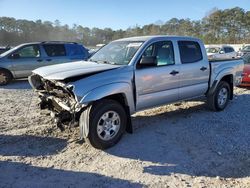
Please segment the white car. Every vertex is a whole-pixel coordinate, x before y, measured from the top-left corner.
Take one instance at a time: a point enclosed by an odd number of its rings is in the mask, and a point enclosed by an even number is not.
[[[228,59],[232,59],[236,58],[238,54],[237,53],[234,49],[234,48],[230,46],[226,46],[222,45],[224,46],[211,46],[206,48],[207,55],[209,60],[217,60]]]

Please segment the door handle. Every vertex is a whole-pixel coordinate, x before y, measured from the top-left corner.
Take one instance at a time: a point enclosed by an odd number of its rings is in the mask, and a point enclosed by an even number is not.
[[[51,59],[46,59],[47,62],[48,60],[48,62],[53,60]]]
[[[174,76],[177,74],[179,74],[179,72],[174,70],[173,71],[169,73]]]
[[[38,59],[37,62],[42,62],[43,60],[42,59]]]
[[[207,67],[204,67],[204,66],[199,69],[202,71],[208,70],[207,69]]]

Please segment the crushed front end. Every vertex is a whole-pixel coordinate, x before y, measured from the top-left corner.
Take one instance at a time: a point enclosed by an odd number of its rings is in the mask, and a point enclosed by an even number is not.
[[[84,108],[84,105],[81,105],[78,101],[77,96],[73,93],[74,87],[73,85],[67,84],[61,81],[53,80],[47,80],[40,76],[36,74],[32,74],[28,79],[30,84],[35,90],[39,95],[39,105],[41,109],[47,109],[51,111],[51,115],[54,119],[54,121],[57,126],[60,130],[64,130],[64,125],[67,125],[74,126],[78,125],[79,118],[81,113]]]

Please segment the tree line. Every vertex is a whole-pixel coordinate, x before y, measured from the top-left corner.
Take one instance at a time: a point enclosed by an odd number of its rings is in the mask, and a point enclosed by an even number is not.
[[[36,41],[56,41],[60,40],[65,41],[73,41],[81,43],[87,46],[94,46],[101,43],[107,43],[110,41],[121,38],[133,36],[150,35],[180,35],[197,37],[202,39],[207,44],[226,43],[230,43],[234,44],[239,43],[250,43],[250,12],[236,6],[235,8],[222,10],[215,8],[208,13],[205,17],[200,20],[181,19],[173,18],[163,23],[157,23],[141,26],[137,25],[124,30],[113,30],[110,28],[101,29],[97,28],[90,28],[75,24],[71,27],[68,25],[61,25],[59,19],[53,22],[49,21],[43,21],[39,20],[35,21],[21,20],[8,17],[0,17],[0,45],[16,45],[22,43]]]

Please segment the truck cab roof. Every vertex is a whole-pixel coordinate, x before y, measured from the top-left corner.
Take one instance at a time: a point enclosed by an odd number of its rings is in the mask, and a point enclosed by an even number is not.
[[[173,40],[189,40],[200,41],[200,39],[192,37],[181,36],[169,35],[151,35],[147,36],[142,36],[132,37],[115,40],[118,41],[144,41],[142,42],[153,40],[158,40],[156,39],[160,40],[164,38],[164,39]]]

